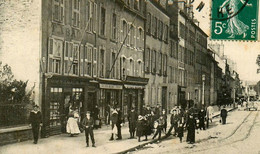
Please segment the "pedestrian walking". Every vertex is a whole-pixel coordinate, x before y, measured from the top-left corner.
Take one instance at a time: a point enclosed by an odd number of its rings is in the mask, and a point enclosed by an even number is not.
[[[174,137],[177,133],[177,130],[179,118],[177,114],[177,111],[176,110],[172,110],[171,113],[171,118],[170,116],[171,119],[170,120],[171,126],[168,131],[167,136],[170,136],[172,130],[174,127],[174,135],[173,133]]]
[[[66,129],[67,133],[70,134],[71,137],[80,133],[78,122],[79,115],[76,111],[72,109],[70,113],[69,112],[69,117],[67,122]]]
[[[203,107],[202,109],[201,107],[201,109],[198,114],[199,123],[199,127],[200,131],[201,129],[205,130],[205,122],[206,112]]]
[[[134,108],[132,108],[128,115],[129,126],[130,138],[131,139],[133,139],[135,135],[136,125],[137,119],[137,117],[138,119],[137,114]]]
[[[184,135],[183,131],[184,133],[184,124],[183,123],[179,123],[177,130],[177,136],[179,137],[180,141],[181,142],[182,142],[182,138]]]
[[[90,118],[90,111],[87,111],[86,116],[83,120],[82,123],[83,128],[85,128],[86,145],[86,147],[89,147],[89,136],[90,136],[92,143],[92,147],[96,147],[95,144],[94,134],[93,132],[94,124],[94,120],[91,116]]]
[[[112,112],[111,117],[112,124],[111,125],[112,129],[111,138],[109,139],[110,141],[115,139],[114,138],[114,137],[116,133],[115,129],[116,130],[117,130],[118,112],[117,113],[116,109],[111,108]]]
[[[154,135],[152,139],[155,139],[158,134],[159,134],[158,139],[159,141],[161,138],[161,132],[164,126],[164,119],[162,114],[159,119],[155,121],[158,123],[156,130],[156,133]]]
[[[206,115],[207,113],[207,129],[209,126],[209,122],[212,123],[213,116],[214,114],[214,110],[212,106],[210,104],[207,108]]]
[[[122,139],[121,128],[123,124],[123,120],[122,113],[120,109],[120,107],[117,107],[118,116],[117,125],[116,123],[117,128],[117,132],[118,138],[115,140],[121,140]]]
[[[159,119],[160,115],[161,111],[160,113],[160,107],[158,103],[157,106],[155,108],[154,113],[156,117],[156,119]]]
[[[226,124],[227,112],[227,110],[226,110],[224,105],[222,110],[221,108],[221,114],[220,112],[221,120],[223,125]]]
[[[42,125],[42,115],[40,111],[39,110],[39,106],[35,105],[34,106],[34,107],[32,111],[30,113],[29,119],[30,125],[32,128],[33,135],[34,141],[33,143],[36,144],[38,143],[39,133],[40,128]]]
[[[145,122],[143,118],[143,116],[139,115],[138,118],[136,125],[136,135],[138,138],[138,142],[142,141],[141,140],[141,138],[144,134],[145,136],[145,131],[146,127],[145,129],[145,123],[143,122]],[[146,134],[146,138],[147,140],[147,136]]]
[[[193,114],[190,114],[188,119],[186,125],[188,131],[187,134],[187,138],[186,142],[190,143],[191,144],[195,143],[195,133],[196,125],[196,121]]]
[[[105,108],[105,124],[108,125],[110,124],[110,111],[111,113],[110,105],[106,105]]]

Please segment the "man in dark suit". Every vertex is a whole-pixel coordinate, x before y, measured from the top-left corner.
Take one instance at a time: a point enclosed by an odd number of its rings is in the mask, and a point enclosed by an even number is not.
[[[117,107],[118,116],[118,120],[116,124],[117,127],[118,137],[116,140],[121,140],[122,139],[121,130],[122,125],[123,121],[122,113],[120,109],[120,107]]]
[[[138,118],[137,114],[134,108],[132,108],[128,115],[129,129],[130,135],[130,139],[134,138],[135,131],[136,127],[137,118]]]
[[[39,110],[39,106],[35,105],[34,104],[34,109],[31,111],[29,119],[30,125],[32,128],[33,136],[34,140],[34,144],[37,144],[39,135],[39,130],[41,125],[42,127],[42,115],[40,111]]]
[[[222,110],[221,108],[221,114],[220,114],[222,121],[223,126],[225,124],[226,124],[227,110],[226,110],[224,105]]]
[[[90,111],[87,111],[86,116],[83,120],[82,123],[83,128],[85,128],[86,143],[87,145],[85,146],[89,147],[89,134],[92,142],[92,147],[96,147],[95,145],[94,132],[93,134],[94,121],[92,117],[90,117]]]

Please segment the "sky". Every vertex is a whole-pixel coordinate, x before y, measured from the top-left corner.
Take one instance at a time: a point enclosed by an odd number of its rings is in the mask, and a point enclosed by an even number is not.
[[[253,42],[233,41],[222,41],[224,45],[224,54],[226,55],[235,62],[237,63],[237,71],[239,74],[241,80],[250,81],[255,82],[260,81],[260,74],[257,74],[257,70],[258,66],[256,64],[256,59],[258,54],[260,54],[260,42]],[[194,15],[196,19],[200,22],[199,24],[202,30],[210,37],[210,22],[211,0],[198,0],[194,0],[193,6],[194,10]],[[200,12],[196,10],[196,8],[200,3],[202,1],[206,4],[205,5],[204,7]],[[260,36],[260,23],[258,20],[258,39]],[[258,18],[260,21],[260,14],[259,12]],[[221,43],[221,41],[214,41],[212,42],[217,42]]]

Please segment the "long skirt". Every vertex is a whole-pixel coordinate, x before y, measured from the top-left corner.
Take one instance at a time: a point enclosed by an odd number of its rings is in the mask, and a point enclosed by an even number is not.
[[[68,119],[68,120],[66,128],[67,133],[72,134],[79,134],[80,132],[77,121],[75,118],[71,117]]]

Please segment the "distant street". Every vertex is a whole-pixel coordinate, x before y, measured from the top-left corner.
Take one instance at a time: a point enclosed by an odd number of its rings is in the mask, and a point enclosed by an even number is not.
[[[196,135],[196,142],[194,145],[188,144],[184,141],[183,143],[179,143],[179,139],[175,138],[176,139],[170,139],[157,144],[148,145],[142,150],[135,152],[139,154],[144,153],[182,153],[215,154],[222,153],[231,154],[256,154],[260,153],[260,120],[259,111],[236,111],[229,113],[226,126],[219,123],[219,118],[215,118],[211,127],[204,131],[200,129]]]

